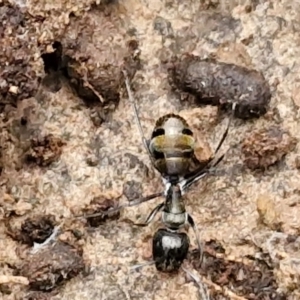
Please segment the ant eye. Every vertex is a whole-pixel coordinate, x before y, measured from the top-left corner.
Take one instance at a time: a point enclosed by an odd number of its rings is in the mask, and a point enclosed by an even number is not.
[[[158,128],[154,130],[152,134],[152,138],[163,135],[165,134],[165,130],[162,128]]]
[[[182,134],[193,136],[193,133],[189,128],[185,128],[182,130]]]

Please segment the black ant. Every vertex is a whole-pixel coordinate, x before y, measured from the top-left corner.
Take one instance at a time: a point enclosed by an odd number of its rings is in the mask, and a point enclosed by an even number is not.
[[[176,114],[168,114],[158,119],[154,128],[150,141],[145,138],[140,121],[136,104],[132,95],[128,77],[126,71],[123,71],[127,92],[134,109],[135,116],[142,140],[151,161],[156,170],[161,174],[165,187],[165,191],[136,199],[105,212],[84,216],[87,218],[96,217],[108,213],[112,213],[126,207],[134,206],[149,201],[158,197],[165,197],[164,201],[156,206],[151,212],[144,223],[134,225],[147,226],[154,218],[158,212],[162,211],[162,221],[165,227],[160,229],[154,234],[152,247],[153,253],[153,263],[155,263],[157,270],[164,272],[171,272],[178,271],[188,253],[190,242],[188,235],[184,232],[178,232],[187,222],[192,227],[195,233],[199,251],[200,265],[203,257],[198,231],[195,223],[191,215],[186,211],[183,196],[185,192],[191,185],[207,175],[222,161],[224,155],[215,161],[215,156],[226,139],[230,125],[230,119],[226,129],[212,157],[204,163],[200,163],[195,156],[194,151],[195,138],[192,131],[185,120],[180,116]],[[196,162],[199,166],[190,172],[191,165]]]

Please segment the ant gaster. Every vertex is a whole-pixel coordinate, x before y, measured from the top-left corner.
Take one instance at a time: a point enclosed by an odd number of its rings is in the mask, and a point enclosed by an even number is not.
[[[202,260],[202,251],[198,231],[195,223],[191,215],[186,211],[183,196],[188,187],[208,174],[223,159],[224,155],[215,161],[215,156],[222,145],[228,133],[230,119],[220,142],[217,147],[213,156],[204,164],[199,162],[195,156],[194,151],[195,139],[192,131],[185,120],[180,116],[176,114],[168,114],[158,119],[152,134],[150,142],[145,138],[140,121],[136,104],[132,94],[127,73],[123,71],[128,96],[134,108],[135,116],[142,140],[151,161],[156,170],[161,174],[165,187],[165,191],[130,201],[129,203],[122,205],[108,211],[107,213],[111,213],[125,207],[134,206],[148,201],[158,197],[165,197],[164,201],[156,206],[151,212],[144,223],[134,225],[143,226],[147,226],[154,218],[158,212],[162,211],[162,221],[165,227],[160,229],[154,234],[152,247],[154,264],[159,271],[168,272],[178,271],[182,263],[187,256],[189,248],[190,242],[188,235],[184,232],[178,232],[187,223],[193,228],[196,238],[199,250],[200,264]],[[88,218],[103,215],[103,213],[98,213],[86,216]],[[198,166],[194,170],[190,171],[192,164],[197,162]]]

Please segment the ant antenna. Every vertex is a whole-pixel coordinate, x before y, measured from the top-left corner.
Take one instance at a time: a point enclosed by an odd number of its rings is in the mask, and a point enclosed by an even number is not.
[[[135,117],[139,130],[144,146],[146,149],[150,158],[152,157],[149,149],[147,140],[145,137],[141,124],[138,113],[138,111],[135,100],[132,94],[131,90],[128,76],[126,70],[122,70],[123,74],[124,74],[125,82],[126,87],[129,99],[133,106],[134,110]]]
[[[204,255],[203,250],[203,244],[200,239],[199,236],[200,236],[198,228],[191,215],[189,213],[188,215],[188,222],[190,226],[191,226],[193,230],[195,235],[198,248],[199,252],[199,259],[200,267],[202,264]]]
[[[146,266],[149,266],[155,264],[155,263],[154,259],[153,261],[146,262],[139,264],[131,266],[130,269],[131,272],[136,271]]]
[[[209,293],[209,292],[206,287],[201,281],[199,277],[195,275],[190,271],[184,267],[182,266],[183,271],[190,277],[191,277],[198,287],[201,298],[201,299],[205,300],[209,300],[211,299]],[[146,266],[150,266],[156,263],[153,260],[152,261],[146,262],[131,266],[130,268],[130,272],[138,271],[140,269]]]

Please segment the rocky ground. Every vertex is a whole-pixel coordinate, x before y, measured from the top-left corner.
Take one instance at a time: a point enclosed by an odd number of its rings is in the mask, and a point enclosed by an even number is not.
[[[0,181],[0,294],[2,299],[284,299],[300,299],[300,201],[299,108],[300,104],[298,75],[300,44],[300,1],[223,1],[219,0],[159,1],[124,0],[114,1],[46,1],[0,0],[1,41],[0,46],[0,159],[1,174]],[[130,199],[163,190],[160,176],[151,165],[140,138],[132,107],[124,88],[122,68],[127,69],[145,133],[149,137],[157,118],[167,113],[178,113],[187,120],[198,139],[196,153],[198,158],[205,159],[212,154],[226,127],[230,112],[217,106],[203,105],[188,92],[172,89],[168,67],[171,57],[184,53],[233,64],[262,73],[270,89],[271,100],[266,113],[256,118],[233,118],[229,133],[221,152],[226,154],[217,171],[193,186],[186,195],[186,205],[201,231],[201,238],[205,246],[204,263],[200,269],[193,250],[196,246],[193,234],[189,228],[192,248],[184,266],[199,278],[200,286],[209,291],[210,297],[201,295],[201,289],[183,270],[174,275],[160,273],[151,265],[132,271],[131,266],[151,260],[151,241],[153,234],[161,225],[158,220],[145,228],[134,227],[131,221],[142,221],[156,204],[156,200],[103,217],[86,220],[74,217],[81,214],[106,210]],[[238,80],[238,86],[248,81],[247,72]],[[39,246],[50,237],[53,241],[44,247]]]

